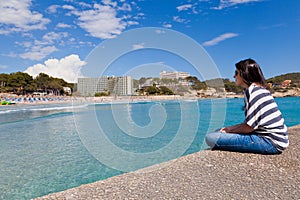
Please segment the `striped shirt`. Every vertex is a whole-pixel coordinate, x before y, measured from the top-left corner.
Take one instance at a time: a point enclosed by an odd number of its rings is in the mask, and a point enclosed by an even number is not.
[[[284,120],[273,97],[267,89],[254,85],[256,84],[251,84],[250,87],[245,90],[244,99],[245,97],[245,122],[255,130],[254,132],[262,136],[271,140],[275,147],[280,151],[284,150],[289,144],[287,128],[285,124],[284,125]]]

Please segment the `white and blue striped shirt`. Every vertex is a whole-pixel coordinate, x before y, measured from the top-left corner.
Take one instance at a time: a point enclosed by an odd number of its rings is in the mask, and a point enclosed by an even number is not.
[[[284,125],[284,120],[273,97],[267,89],[254,85],[256,84],[251,84],[249,88],[246,89],[244,94],[245,100],[245,122],[255,130],[255,132],[263,137],[270,139],[277,149],[280,151],[284,150],[289,144],[287,128],[285,124]]]

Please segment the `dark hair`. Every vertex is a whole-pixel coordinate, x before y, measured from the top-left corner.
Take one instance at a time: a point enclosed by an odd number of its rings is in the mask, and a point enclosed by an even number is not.
[[[258,83],[265,88],[268,88],[268,86],[260,67],[254,60],[249,58],[249,59],[242,60],[235,64],[236,68],[240,73],[240,75],[243,79],[244,82],[249,86],[253,83]]]

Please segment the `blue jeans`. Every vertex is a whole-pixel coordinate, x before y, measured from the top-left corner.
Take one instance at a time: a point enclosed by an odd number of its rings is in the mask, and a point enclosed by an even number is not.
[[[281,153],[273,144],[270,140],[254,133],[246,134],[227,133],[217,132],[211,132],[213,133],[208,133],[206,136],[206,142],[214,151],[214,149],[230,151],[241,152],[249,153],[266,154],[279,154]]]

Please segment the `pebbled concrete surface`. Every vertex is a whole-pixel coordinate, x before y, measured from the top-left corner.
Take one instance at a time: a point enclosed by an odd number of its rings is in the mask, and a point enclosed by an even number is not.
[[[167,162],[136,171],[93,183],[84,185],[64,191],[37,198],[40,200],[47,200],[58,199],[62,200],[77,199],[162,199],[273,199],[300,199],[300,125],[289,128],[290,146],[280,155],[267,155],[248,154],[220,151],[214,151],[206,150],[189,155]]]

